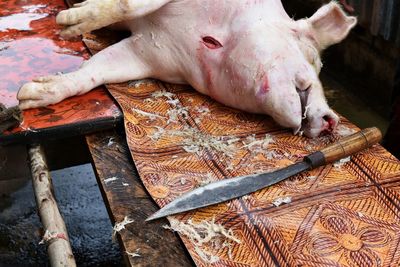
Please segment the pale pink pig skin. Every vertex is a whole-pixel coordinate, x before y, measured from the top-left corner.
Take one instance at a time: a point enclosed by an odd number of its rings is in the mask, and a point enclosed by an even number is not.
[[[20,107],[24,109],[52,104],[71,96],[84,93],[101,84],[146,78],[154,78],[173,83],[190,84],[198,91],[226,105],[253,113],[267,114],[284,127],[292,128],[296,134],[302,132],[311,138],[333,130],[338,122],[338,117],[327,105],[318,76],[322,66],[320,54],[323,49],[344,39],[356,23],[356,19],[345,14],[337,3],[333,2],[322,7],[310,18],[295,21],[288,16],[279,0],[228,0],[222,1],[206,0],[90,0],[78,6],[60,13],[57,18],[58,23],[67,26],[61,33],[65,38],[110,25],[131,30],[132,36],[98,53],[84,64],[79,70],[67,74],[38,78],[22,87],[18,95]]]

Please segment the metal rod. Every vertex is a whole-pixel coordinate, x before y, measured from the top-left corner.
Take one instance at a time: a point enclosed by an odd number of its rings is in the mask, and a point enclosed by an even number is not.
[[[73,255],[66,228],[64,221],[59,211],[53,192],[53,187],[52,182],[43,151],[41,145],[32,145],[29,149],[29,156],[34,190],[36,201],[40,216],[45,232],[43,240],[47,245],[47,249],[51,266],[53,267],[64,266],[72,267],[76,266],[75,260]]]

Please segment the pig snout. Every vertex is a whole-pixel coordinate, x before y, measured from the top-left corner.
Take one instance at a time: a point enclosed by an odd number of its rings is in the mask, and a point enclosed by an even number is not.
[[[321,135],[330,134],[336,127],[338,123],[339,118],[332,110],[328,108],[324,110],[317,107],[317,111],[312,110],[307,113],[309,114],[303,121],[302,126],[302,130],[304,134],[308,137],[312,138],[317,137]]]
[[[303,90],[299,92],[299,94],[302,104],[302,108],[303,114],[301,131],[307,136],[313,138],[322,135],[331,133],[336,127],[340,118],[331,110],[326,102],[323,92],[322,87],[319,82],[310,86],[307,90]]]

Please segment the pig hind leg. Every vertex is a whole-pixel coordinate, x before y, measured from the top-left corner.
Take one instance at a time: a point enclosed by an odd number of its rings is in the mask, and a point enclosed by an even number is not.
[[[106,83],[115,83],[127,81],[133,79],[140,79],[148,77],[151,73],[151,69],[134,53],[133,45],[135,41],[135,37],[130,37],[99,52],[83,64],[79,70],[70,73],[58,75],[42,77],[35,79],[31,82],[23,85],[18,93],[19,105],[21,109],[26,109],[45,106],[57,103],[71,96],[83,94],[100,85]]]
[[[71,37],[75,36],[108,26],[115,23],[127,20],[131,20],[146,15],[155,11],[172,0],[87,0],[83,2],[76,4],[71,8],[60,12],[57,16],[56,20],[58,24],[66,26],[66,28],[60,33],[64,37]]]

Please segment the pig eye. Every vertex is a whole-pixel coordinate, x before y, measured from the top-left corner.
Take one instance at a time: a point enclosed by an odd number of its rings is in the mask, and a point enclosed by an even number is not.
[[[207,36],[202,38],[203,44],[210,49],[217,49],[223,47],[221,43],[217,40],[214,38],[210,36]]]

